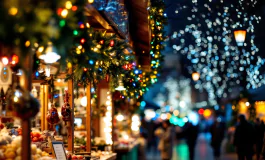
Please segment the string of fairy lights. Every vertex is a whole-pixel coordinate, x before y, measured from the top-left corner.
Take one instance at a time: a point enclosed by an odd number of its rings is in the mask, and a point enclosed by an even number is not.
[[[151,47],[150,51],[151,61],[151,66],[150,71],[146,71],[141,68],[141,66],[132,65],[132,69],[128,72],[124,74],[123,82],[127,90],[123,92],[123,96],[124,95],[128,97],[134,97],[138,98],[142,96],[145,92],[149,90],[149,87],[158,81],[159,73],[161,68],[161,64],[163,61],[163,56],[161,52],[164,48],[164,42],[166,38],[164,32],[164,26],[165,26],[167,22],[167,18],[165,12],[165,5],[164,0],[152,0],[148,8],[147,8],[149,12],[149,18],[148,16],[151,33],[151,43],[150,41]]]
[[[260,16],[239,10],[243,4],[243,0],[236,4],[231,3],[223,3],[223,1],[200,1],[192,0],[189,5],[179,5],[175,12],[177,16],[184,12],[190,14],[187,18],[188,24],[182,29],[173,33],[170,39],[174,42],[173,48],[176,52],[185,55],[190,60],[191,64],[188,68],[190,73],[199,72],[200,78],[194,86],[199,89],[205,89],[208,91],[210,99],[216,99],[215,95],[218,97],[227,97],[234,87],[240,86],[244,89],[255,89],[265,83],[264,77],[260,74],[260,69],[264,64],[264,59],[256,54],[259,50],[255,41],[255,26],[260,22],[261,18]],[[241,26],[247,29],[247,38],[242,48],[239,48],[236,44],[233,35],[233,31]],[[256,7],[251,4],[244,8]],[[246,80],[245,84],[242,83]]]
[[[22,54],[26,53],[32,48],[36,49],[36,54],[34,58],[34,68],[35,76],[39,76],[40,61],[37,57],[45,53],[45,47],[51,41],[53,45],[57,50],[61,57],[60,64],[73,69],[73,73],[69,75],[65,79],[72,78],[85,87],[89,83],[97,84],[100,80],[104,79],[108,76],[112,76],[111,81],[116,82],[121,78],[126,89],[123,93],[123,97],[138,98],[144,94],[152,84],[156,83],[163,59],[161,51],[164,47],[163,42],[165,38],[163,30],[166,22],[166,17],[164,13],[165,4],[163,0],[152,0],[148,8],[151,32],[151,48],[150,52],[151,60],[151,71],[146,71],[136,64],[132,52],[126,54],[126,49],[130,51],[130,46],[126,40],[122,40],[115,36],[108,36],[105,32],[93,30],[84,14],[84,7],[88,3],[92,3],[95,1],[85,1],[65,0],[53,2],[45,1],[40,1],[36,2],[30,1],[26,8],[24,4],[19,5],[14,2],[6,3],[6,0],[1,4],[0,11],[4,14],[0,19],[0,28],[4,28],[5,32],[0,32],[0,42],[9,47],[16,46],[22,51],[26,49]],[[117,83],[114,83],[111,88],[117,87]],[[32,19],[24,18],[30,15],[33,17]],[[8,26],[18,26],[13,28]],[[18,57],[22,57],[18,52]],[[12,53],[4,53],[7,55]],[[39,14],[34,14],[36,12]]]

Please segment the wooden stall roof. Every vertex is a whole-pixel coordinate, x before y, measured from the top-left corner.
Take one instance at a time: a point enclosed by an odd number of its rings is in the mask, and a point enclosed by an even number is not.
[[[138,63],[142,65],[143,66],[147,65],[148,67],[150,64],[150,57],[149,53],[150,47],[150,33],[148,17],[148,11],[147,9],[148,5],[148,1],[146,0],[128,0],[124,2],[129,13],[129,27],[130,37],[132,41],[134,49],[138,58]]]

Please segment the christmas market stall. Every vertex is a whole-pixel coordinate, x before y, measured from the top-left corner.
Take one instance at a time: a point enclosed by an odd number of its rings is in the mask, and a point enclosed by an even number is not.
[[[161,50],[164,42],[163,28],[165,20],[163,6],[163,2],[159,0],[154,1],[149,8],[150,29],[152,34],[150,55],[151,59],[151,69],[147,72],[136,62],[134,52],[129,40],[127,21],[128,17],[122,1],[82,0],[60,0],[56,1],[28,0],[28,3],[23,3],[18,0],[11,1],[3,0],[0,4],[0,59],[0,155],[0,159],[28,160],[33,159],[89,159],[93,157],[105,160],[110,160],[129,155],[131,151],[127,149],[126,153],[112,153],[127,148],[131,148],[131,143],[139,134],[139,117],[130,112],[136,111],[136,105],[138,100],[150,86],[156,82],[162,60]],[[116,132],[124,126],[123,121],[130,126],[124,134],[117,136]],[[121,101],[132,109],[122,113],[114,108],[123,108]]]

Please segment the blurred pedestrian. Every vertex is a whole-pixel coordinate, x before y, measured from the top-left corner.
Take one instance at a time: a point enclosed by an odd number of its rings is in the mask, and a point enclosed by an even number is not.
[[[221,151],[221,144],[224,138],[225,132],[225,127],[224,123],[222,123],[220,118],[216,118],[214,124],[211,126],[210,131],[212,136],[211,139],[211,145],[213,149],[215,159],[218,160],[220,159]]]
[[[139,144],[138,153],[138,160],[146,160],[146,148],[147,146],[146,135],[143,131],[141,134],[140,132],[140,136],[137,140]]]
[[[160,137],[159,148],[158,148],[161,152],[161,159],[164,160],[171,160],[172,158],[174,142],[175,142],[175,129],[168,120],[167,120],[162,123],[162,127],[163,126],[165,132]]]
[[[236,128],[234,136],[234,144],[236,148],[236,151],[238,156],[238,160],[245,160],[246,157],[246,160],[252,160],[252,158],[254,153],[255,135],[255,131],[253,125],[248,122],[247,121],[244,115],[240,115],[238,119],[239,121],[239,123]]]
[[[198,127],[193,125],[191,122],[187,122],[184,127],[185,127],[183,133],[184,131],[183,135],[185,136],[189,151],[189,159],[191,160],[195,159],[194,158],[195,147],[198,135]]]
[[[147,146],[148,152],[152,154],[156,152],[157,150],[156,151],[157,146],[156,142],[156,138],[154,134],[154,133],[156,129],[156,125],[154,121],[152,119],[149,123],[148,121],[147,124],[146,128],[148,132],[146,133],[148,133],[147,136]]]
[[[255,125],[254,124],[255,129],[256,147],[256,154],[257,160],[260,160],[260,157],[262,149],[263,143],[264,131],[264,127],[259,118],[256,118]]]

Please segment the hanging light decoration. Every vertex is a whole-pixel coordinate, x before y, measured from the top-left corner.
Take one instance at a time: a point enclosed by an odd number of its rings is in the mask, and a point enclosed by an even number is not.
[[[234,33],[235,39],[237,43],[238,46],[243,46],[244,43],[246,38],[246,30],[241,29],[239,30],[235,30]]]
[[[2,62],[5,66],[6,65],[9,63],[8,57],[4,56],[3,58],[2,56]]]
[[[43,60],[45,60],[43,61],[47,64],[51,64],[57,62],[61,57],[61,56],[57,54],[57,51],[55,47],[53,46],[51,42],[49,42],[47,47],[45,51],[45,54],[41,55],[40,56],[39,58]]]
[[[116,88],[114,89],[118,91],[122,91],[126,90],[126,89],[123,84],[122,80],[119,80],[119,86]]]
[[[194,81],[198,81],[200,77],[200,74],[197,72],[193,72],[192,74],[192,78]]]

